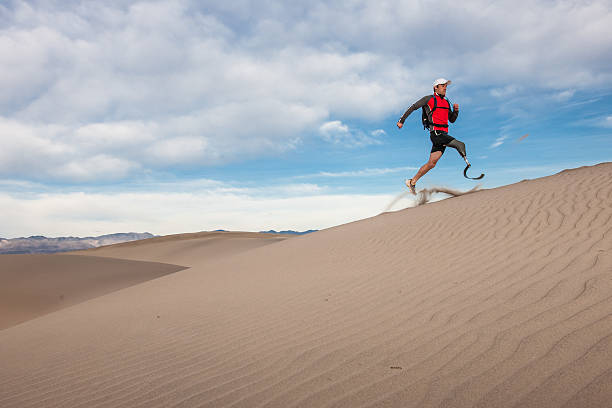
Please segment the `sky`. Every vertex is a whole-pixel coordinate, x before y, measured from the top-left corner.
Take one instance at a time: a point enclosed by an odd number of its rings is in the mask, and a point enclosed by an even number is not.
[[[404,184],[428,158],[432,142],[420,123],[420,110],[410,116],[400,131],[395,122],[413,102],[432,92],[432,82],[440,76],[452,80],[446,93],[452,103],[459,103],[460,114],[448,132],[466,144],[473,175],[486,173],[481,188],[493,188],[612,159],[612,0],[570,1],[538,0],[505,2],[485,0],[449,1],[247,1],[108,1],[43,0],[0,2],[0,237],[45,236],[88,236],[130,231],[166,234],[222,229],[246,231],[322,229],[377,215],[406,188]],[[436,167],[420,180],[417,188],[438,186],[470,190],[477,182],[463,178],[463,160],[449,148]],[[414,205],[409,197],[397,203],[393,211]]]

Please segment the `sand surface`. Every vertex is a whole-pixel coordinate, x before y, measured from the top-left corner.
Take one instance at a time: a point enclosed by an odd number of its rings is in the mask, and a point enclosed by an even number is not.
[[[137,262],[128,260],[59,254],[52,255],[0,255],[0,330],[57,310],[80,303],[86,300],[174,272],[185,269],[185,267],[153,262]]]
[[[146,261],[161,262],[191,266],[196,264],[230,256],[252,249],[287,239],[293,236],[267,233],[215,231],[217,232],[206,232],[178,234],[100,247],[82,251],[75,251],[74,254],[90,255]]]
[[[124,258],[183,264],[187,269],[117,291],[0,331],[0,407],[546,407],[611,407],[612,395],[612,163],[605,163],[432,203],[285,240],[208,257],[203,247],[228,244],[204,240],[190,248],[183,239],[180,254],[170,248],[177,240],[162,241],[148,253],[145,245],[122,246]],[[91,253],[98,256],[107,251],[116,258],[118,249],[112,247]]]
[[[287,239],[288,235],[241,232],[202,232],[173,235],[123,243],[91,249],[51,255],[0,255],[0,330],[108,293],[185,269],[196,263],[230,256],[254,248]]]

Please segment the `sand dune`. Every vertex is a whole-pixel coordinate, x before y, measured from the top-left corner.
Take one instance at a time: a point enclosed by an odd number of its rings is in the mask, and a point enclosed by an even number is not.
[[[610,407],[612,392],[612,163],[606,163],[424,205],[210,259],[196,255],[204,249],[195,244],[178,257],[189,261],[191,268],[118,291],[1,331],[0,336],[0,407],[536,407]],[[145,247],[125,247],[125,258],[133,248],[137,258],[178,258],[161,244],[152,254],[137,253]]]
[[[57,255],[0,255],[0,330],[45,314],[62,309],[101,295],[184,269],[185,267],[160,263],[142,262],[86,256]]]
[[[63,254],[47,255],[0,255],[0,330],[117,290],[187,268],[193,264],[229,256],[288,238],[287,235],[240,232],[224,232],[218,231],[171,235],[111,245]],[[180,265],[159,262],[181,263]]]
[[[214,231],[171,235],[89,249],[84,251],[75,251],[74,254],[91,255],[144,261],[163,262],[191,266],[199,262],[228,257],[252,249],[290,238],[292,236],[279,234],[244,232]]]

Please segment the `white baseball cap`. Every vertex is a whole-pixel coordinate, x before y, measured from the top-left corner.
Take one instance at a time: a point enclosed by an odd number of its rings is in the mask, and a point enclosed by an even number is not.
[[[433,87],[436,87],[437,85],[446,84],[448,85],[451,84],[451,81],[444,78],[439,78],[435,80],[433,84]]]

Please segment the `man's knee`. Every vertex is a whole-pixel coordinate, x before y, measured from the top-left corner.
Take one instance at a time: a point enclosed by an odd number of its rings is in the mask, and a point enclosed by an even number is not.
[[[437,163],[440,158],[442,157],[443,151],[435,151],[431,153],[428,161],[426,165],[430,169],[436,166]]]

